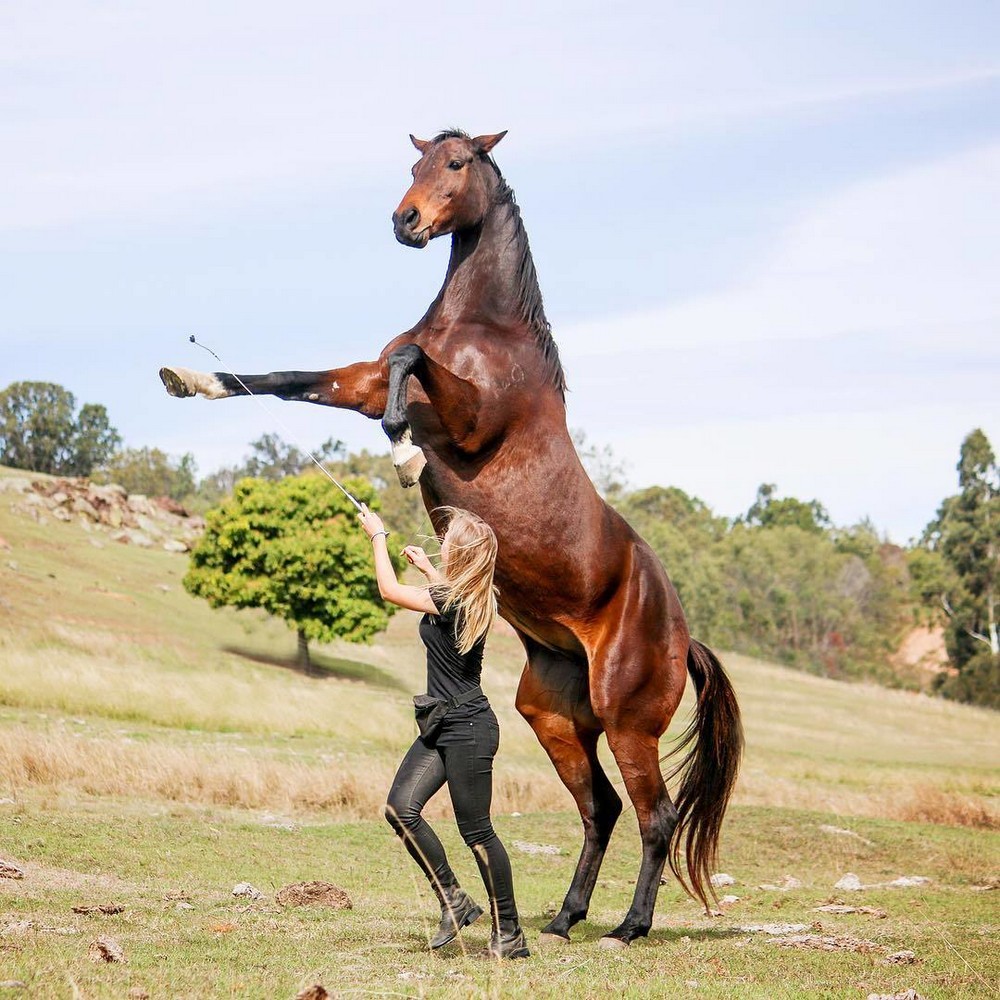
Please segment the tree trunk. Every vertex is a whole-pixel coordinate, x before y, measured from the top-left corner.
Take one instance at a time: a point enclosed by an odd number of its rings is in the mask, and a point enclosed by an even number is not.
[[[298,641],[296,662],[298,667],[309,673],[312,673],[312,665],[308,645],[308,639],[304,632],[300,629],[298,632]]]

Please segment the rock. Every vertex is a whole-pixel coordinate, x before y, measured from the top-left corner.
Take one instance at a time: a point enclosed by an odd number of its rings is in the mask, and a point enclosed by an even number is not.
[[[777,923],[768,923],[764,924],[756,924],[737,927],[736,930],[745,933],[763,933],[773,936],[781,936],[808,929],[809,925],[803,924]]]
[[[79,914],[88,915],[96,914],[111,915],[122,913],[125,909],[124,905],[114,904],[96,904],[92,905],[80,905],[72,907],[72,911]]]
[[[121,543],[134,545],[138,547],[149,548],[154,545],[153,540],[139,530],[130,528],[125,528],[114,533],[110,536],[113,540]]]
[[[51,512],[53,517],[60,521],[67,522],[71,521],[73,518],[72,513],[67,509],[61,506],[53,508]]]
[[[847,936],[841,936],[810,934],[800,934],[776,938],[773,943],[784,947],[816,949],[826,951],[848,951],[866,953],[878,950],[878,946],[872,942]]]
[[[928,877],[922,876],[902,876],[886,884],[891,887],[908,888],[929,884],[932,880]]]
[[[545,854],[552,855],[558,855],[562,852],[559,847],[555,845],[546,845],[516,840],[510,842],[514,848],[523,853],[535,855]]]
[[[128,1000],[150,1000],[150,993],[145,988],[136,986],[129,989],[127,996]]]
[[[777,885],[773,884],[763,884],[757,887],[763,890],[785,892],[802,887],[802,882],[793,876],[786,875],[781,883]]]
[[[140,514],[150,515],[154,513],[154,509],[147,496],[142,494],[133,494],[128,496],[126,503],[126,508],[135,513]]]
[[[232,891],[233,896],[248,898],[252,900],[257,900],[263,898],[263,893],[248,882],[243,882],[235,885]]]
[[[839,889],[847,891],[859,891],[864,888],[858,876],[852,873],[846,873],[834,886],[835,889]]]
[[[19,866],[0,858],[0,878],[15,879],[23,879],[25,875],[24,871]]]
[[[291,884],[280,889],[276,895],[276,900],[280,905],[288,907],[306,905],[322,905],[337,909],[352,909],[354,905],[345,891],[329,883],[321,881],[310,881],[306,882]]]
[[[99,516],[98,511],[91,505],[85,497],[81,496],[75,496],[72,501],[71,508],[74,513],[81,514],[93,521],[99,521]]]
[[[898,964],[913,964],[917,961],[915,953],[911,950],[906,949],[889,955],[884,959],[883,964],[889,965]]]
[[[828,904],[819,906],[814,908],[816,912],[823,912],[837,914],[861,914],[874,916],[880,919],[887,918],[887,912],[881,909],[865,906],[852,906],[840,904]]]
[[[869,993],[867,1000],[924,1000],[924,998],[918,993],[914,989],[910,988],[894,994],[885,994]]]
[[[27,984],[23,981],[17,980],[2,980],[0,983],[0,989],[19,989],[26,988]]]
[[[719,901],[721,905],[731,905],[739,902],[740,897],[733,895],[725,895]]]
[[[710,881],[711,885],[715,888],[735,885],[736,881],[732,876],[724,873],[716,873],[711,876]]]
[[[330,994],[322,985],[317,983],[310,986],[302,990],[295,996],[294,1000],[329,1000]]]
[[[124,952],[120,945],[112,938],[105,936],[100,936],[89,946],[88,955],[92,962],[122,963],[126,961]]]
[[[163,549],[169,552],[182,553],[189,551],[189,546],[186,542],[176,539],[169,539],[163,543]]]

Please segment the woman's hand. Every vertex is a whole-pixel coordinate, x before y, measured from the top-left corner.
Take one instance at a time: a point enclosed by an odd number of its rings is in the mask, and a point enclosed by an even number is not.
[[[361,526],[370,540],[378,533],[386,533],[382,520],[377,513],[370,511],[366,505],[362,503],[362,508],[358,515]]]
[[[427,577],[436,571],[422,547],[410,544],[404,548],[402,553],[411,565],[413,565]]]

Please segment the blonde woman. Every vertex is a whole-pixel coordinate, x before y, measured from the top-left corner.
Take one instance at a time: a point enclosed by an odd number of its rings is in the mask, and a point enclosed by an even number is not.
[[[429,881],[441,905],[441,921],[429,947],[435,950],[455,939],[460,930],[480,917],[483,911],[459,886],[439,839],[421,815],[425,803],[447,783],[461,835],[475,857],[489,897],[494,927],[488,951],[495,958],[521,958],[530,955],[517,916],[509,856],[490,823],[493,761],[499,745],[499,724],[480,686],[485,640],[497,613],[493,581],[497,544],[493,529],[475,514],[456,508],[447,508],[447,528],[441,543],[440,573],[419,546],[406,546],[404,556],[428,579],[426,588],[399,584],[387,552],[387,533],[379,516],[364,507],[358,517],[373,546],[377,582],[383,598],[401,607],[424,613],[418,631],[427,651],[427,694],[414,698],[421,733],[402,760],[388,796],[385,816]]]

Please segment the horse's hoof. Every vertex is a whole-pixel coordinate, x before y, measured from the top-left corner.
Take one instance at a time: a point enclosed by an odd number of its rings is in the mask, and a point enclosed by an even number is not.
[[[180,398],[185,398],[195,395],[195,390],[189,387],[181,376],[173,369],[164,367],[159,370],[159,376],[169,395]]]
[[[419,447],[410,444],[408,447],[395,450],[394,457],[394,464],[400,484],[404,488],[409,488],[416,485],[426,464],[426,459],[422,451]]]
[[[630,943],[619,938],[610,936],[604,936],[600,938],[599,945],[601,949],[612,951],[620,951],[628,948]]]
[[[565,936],[549,932],[542,932],[539,936],[539,947],[563,947],[571,943],[570,938]]]

